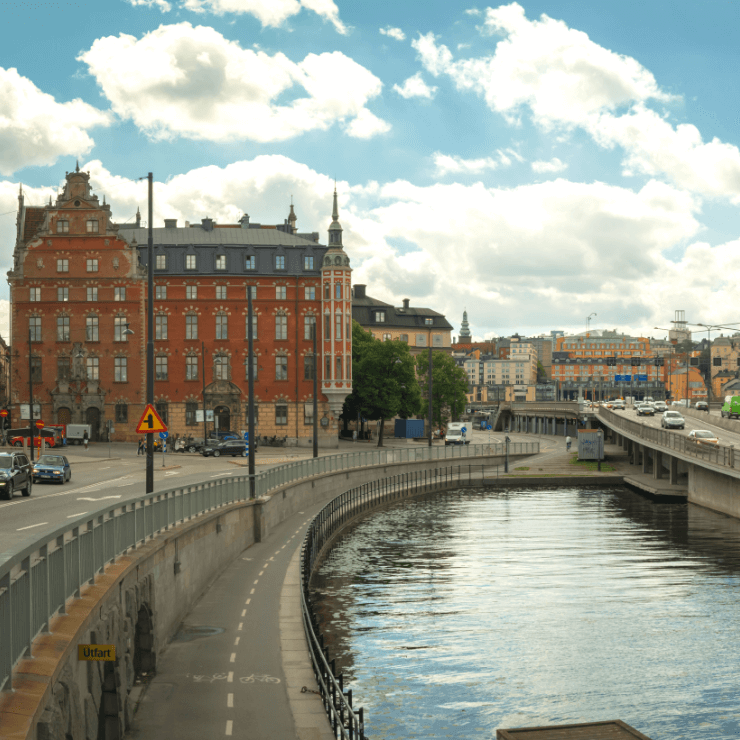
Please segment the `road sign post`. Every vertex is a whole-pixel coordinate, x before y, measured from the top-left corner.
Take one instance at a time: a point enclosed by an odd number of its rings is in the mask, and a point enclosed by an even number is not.
[[[162,442],[162,467],[165,467],[165,462],[166,442],[169,433],[166,431],[162,432],[159,432],[159,437]]]

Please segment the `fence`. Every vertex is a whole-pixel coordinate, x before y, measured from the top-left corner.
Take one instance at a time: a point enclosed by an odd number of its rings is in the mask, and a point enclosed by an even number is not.
[[[107,507],[64,524],[7,556],[0,565],[0,690],[10,690],[13,667],[25,656],[29,656],[33,639],[47,629],[53,616],[64,613],[67,599],[79,596],[82,585],[94,582],[95,575],[120,555],[173,526],[223,506],[250,498],[250,480],[248,475],[232,476],[143,496],[111,508]],[[472,458],[502,453],[502,445],[471,445],[467,446],[376,450],[313,458],[280,466],[256,475],[254,481],[255,496],[259,497],[278,487],[303,478],[360,467],[429,460]],[[538,443],[509,444],[511,455],[534,454],[539,451]]]
[[[455,483],[478,481],[485,485],[487,466],[469,464],[412,472],[388,477],[348,490],[328,503],[311,522],[305,536],[301,554],[301,603],[303,623],[313,667],[323,704],[329,718],[334,737],[343,740],[366,740],[364,708],[354,709],[351,689],[345,693],[343,675],[336,673],[335,661],[331,660],[312,607],[309,590],[311,576],[323,552],[336,533],[357,516],[378,506],[421,493],[447,489]]]

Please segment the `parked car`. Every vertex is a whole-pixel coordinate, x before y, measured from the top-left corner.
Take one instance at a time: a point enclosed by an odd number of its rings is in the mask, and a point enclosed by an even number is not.
[[[679,412],[667,410],[663,413],[661,421],[661,427],[668,429],[685,429],[685,419]]]
[[[707,430],[691,430],[688,435],[688,439],[699,445],[719,445],[719,440],[715,434]]]
[[[30,496],[32,491],[32,471],[30,462],[25,454],[18,452],[0,453],[0,497],[8,500],[12,498],[15,491],[20,490],[25,497]]]
[[[708,402],[704,401],[697,401],[695,405],[695,409],[698,410],[709,411],[709,406]]]
[[[666,411],[668,407],[666,403],[663,401],[657,401],[653,403],[654,410],[658,413],[662,413]]]
[[[646,415],[654,416],[655,410],[653,406],[648,404],[643,404],[638,406],[636,410],[638,416],[648,416]]]
[[[240,439],[240,437],[237,433],[229,431],[211,431],[209,434],[209,439],[218,439],[219,441],[236,440]]]
[[[39,459],[33,466],[33,482],[50,481],[64,484],[67,480],[71,480],[71,467],[66,456],[58,455],[42,455]]]
[[[248,447],[245,441],[236,439],[215,443],[211,440],[204,446],[201,452],[202,456],[210,456],[217,457],[229,455],[233,457],[239,456],[248,457]]]

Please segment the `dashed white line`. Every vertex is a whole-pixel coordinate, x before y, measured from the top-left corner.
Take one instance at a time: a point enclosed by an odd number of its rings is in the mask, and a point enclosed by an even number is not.
[[[230,657],[230,662],[233,663],[235,662],[236,658],[236,653],[232,653]]]
[[[233,708],[234,704],[234,695],[233,693],[229,693],[228,695],[227,693],[227,707],[229,708]]]
[[[229,683],[233,683],[234,674],[233,672],[229,672],[228,674],[227,681]]]
[[[233,721],[229,719],[226,723],[225,735],[230,736],[232,735],[233,729]]]
[[[250,591],[250,595],[253,594],[254,594],[255,590],[253,587]]]
[[[245,603],[247,604],[245,605],[249,605],[251,601],[251,598],[247,599]],[[254,590],[253,588],[252,593]]]
[[[243,618],[246,614],[246,610],[247,611],[245,608],[243,611],[242,609],[242,613],[241,615]]]
[[[243,627],[243,623],[239,622],[241,623],[238,624],[237,631],[242,631]],[[237,639],[238,641],[238,638]]]
[[[235,640],[234,645],[237,646],[238,646],[240,639],[240,637],[236,637]]]
[[[258,584],[258,580],[255,580],[254,583],[254,585],[257,585]]]
[[[80,513],[67,516],[67,518],[73,518],[85,515],[88,512],[82,512]]]
[[[264,574],[264,570],[263,570],[257,575],[262,576]],[[258,581],[255,581],[255,585],[257,582]]]
[[[47,525],[49,523],[47,522],[37,523],[39,524],[30,525],[25,527],[19,528],[15,531],[22,531],[41,526]]]

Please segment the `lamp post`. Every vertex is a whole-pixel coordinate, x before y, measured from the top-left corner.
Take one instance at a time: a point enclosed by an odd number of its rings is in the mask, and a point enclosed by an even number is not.
[[[313,457],[318,458],[318,373],[317,350],[317,322],[315,316],[312,326],[313,360],[313,450]]]
[[[148,405],[154,405],[154,347],[153,338],[154,330],[153,307],[154,293],[153,286],[153,173],[149,172],[147,176],[148,184],[148,222],[147,259],[147,335],[146,358],[146,400]],[[154,467],[153,454],[153,435],[148,432],[146,446],[146,482],[145,493],[153,493],[153,471]]]
[[[206,375],[205,356],[205,348],[204,341],[202,341],[202,389],[203,411],[203,423],[204,445],[206,444],[207,438],[206,406],[206,401],[205,390],[206,386],[205,379]]]
[[[248,466],[250,489],[250,499],[255,498],[256,493],[255,470],[255,453],[256,449],[255,440],[254,397],[254,345],[252,291],[252,285],[247,288],[248,302],[248,327],[247,331],[248,349],[248,355],[247,359],[248,365],[247,377],[248,381]]]
[[[428,441],[428,446],[432,448],[433,440],[432,426],[433,422],[432,418],[433,412],[433,401],[432,390],[433,386],[432,367],[432,347],[430,341],[428,363],[429,385],[429,397],[428,401],[429,407],[429,418]]]
[[[32,338],[31,327],[29,326],[28,340],[29,360],[29,416],[30,438],[30,459],[32,463],[34,460],[34,420],[33,397],[33,376],[32,353]]]

